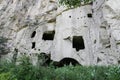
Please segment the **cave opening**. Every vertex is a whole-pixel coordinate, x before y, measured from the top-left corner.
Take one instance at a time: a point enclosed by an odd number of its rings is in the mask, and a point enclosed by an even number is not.
[[[120,64],[120,60],[118,60],[118,64]]]
[[[55,31],[47,31],[43,33],[42,41],[43,40],[54,40]]]
[[[98,56],[97,60],[97,64],[98,63],[102,61]]]
[[[36,31],[35,31],[31,34],[31,38],[34,38],[36,34]]]
[[[32,42],[32,49],[35,48],[35,42]]]
[[[66,57],[67,58],[63,58],[60,62],[54,62],[54,66],[59,67],[64,67],[66,64],[66,66],[73,65],[73,66],[80,65],[78,61],[72,58]]]
[[[73,36],[73,43],[72,41],[73,45],[72,43],[73,48],[75,48],[77,52],[78,51],[84,49],[85,49],[84,41],[82,36]]]
[[[92,14],[90,13],[87,14],[88,18],[92,18]]]

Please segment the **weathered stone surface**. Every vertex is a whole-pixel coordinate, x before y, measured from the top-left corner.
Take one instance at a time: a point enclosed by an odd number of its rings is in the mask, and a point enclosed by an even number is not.
[[[119,9],[120,5],[119,0],[97,0],[92,4],[94,5],[86,5],[73,9],[67,9],[67,8],[63,6],[59,6],[57,0],[0,0],[0,36],[3,36],[9,38],[9,42],[8,43],[11,48],[11,52],[10,54],[5,56],[12,56],[15,49],[18,49],[18,56],[22,54],[19,53],[25,53],[31,57],[35,65],[37,61],[36,54],[37,52],[38,54],[42,52],[47,54],[51,54],[51,59],[55,61],[59,61],[65,58],[72,58],[79,62],[82,65],[105,65],[118,64],[120,59],[120,11]]]

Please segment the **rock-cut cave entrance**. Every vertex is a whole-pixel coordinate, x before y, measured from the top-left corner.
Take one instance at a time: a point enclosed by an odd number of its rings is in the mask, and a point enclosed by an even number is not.
[[[73,48],[77,49],[75,50],[77,51],[81,50],[85,48],[84,41],[82,36],[73,36],[73,40],[72,44]]]
[[[54,62],[54,66],[59,67],[63,67],[64,65],[68,65],[67,66],[71,64],[71,65],[76,66],[76,65],[80,65],[78,61],[72,58],[66,57],[67,58],[63,58],[60,62]]]
[[[47,31],[43,33],[42,39],[45,40],[54,40],[55,31]]]
[[[35,44],[37,43],[33,42],[32,43],[32,47],[30,48],[34,49],[35,48]]]
[[[34,38],[36,34],[36,31],[33,31],[32,35],[31,33],[31,38]]]

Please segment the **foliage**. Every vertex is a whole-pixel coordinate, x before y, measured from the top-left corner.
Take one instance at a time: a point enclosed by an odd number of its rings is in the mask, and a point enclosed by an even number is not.
[[[120,73],[120,66],[111,66],[111,68],[110,66],[107,74],[108,78],[108,80],[120,80],[120,75],[119,77]],[[119,74],[119,75],[118,76],[118,74]]]
[[[66,5],[68,7],[73,8],[71,7],[76,7],[81,6],[82,2],[85,6],[85,4],[88,4],[94,1],[95,0],[59,0],[59,3],[62,5]]]
[[[38,60],[38,66],[46,66],[50,65],[51,60],[50,59],[50,55],[49,54],[41,53],[39,54],[37,54]]]
[[[8,39],[4,37],[0,37],[0,55],[3,55],[8,53],[9,51],[9,47],[8,49],[6,42],[7,44]]]
[[[33,66],[31,62],[30,64],[29,57],[24,56],[22,57],[21,57],[19,61],[20,61],[20,63],[16,65],[9,61],[1,62],[0,63],[0,80],[120,80],[120,66],[107,66],[109,67],[101,66],[73,66],[71,65],[58,68],[55,68],[52,66],[53,67],[49,66],[45,66],[47,67],[43,66],[39,65],[40,66]]]
[[[11,74],[12,73],[8,72],[6,73],[1,73],[0,76],[0,80],[8,80]]]

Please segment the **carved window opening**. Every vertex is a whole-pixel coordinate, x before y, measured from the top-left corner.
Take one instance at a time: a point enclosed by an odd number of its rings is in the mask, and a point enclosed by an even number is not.
[[[120,60],[118,60],[118,64],[120,64]]]
[[[36,31],[35,31],[31,34],[31,38],[34,38],[36,34]]]
[[[88,18],[92,18],[92,14],[90,13],[87,14]]]
[[[44,32],[42,39],[45,40],[54,40],[55,31],[48,31]]]
[[[36,44],[35,42],[32,42],[32,49],[34,49]]]
[[[71,16],[68,17],[71,18]]]
[[[73,48],[77,49],[75,50],[78,51],[84,49],[85,49],[84,41],[82,36],[73,36],[73,43],[72,41],[73,45]]]
[[[98,63],[102,61],[98,56],[97,60],[97,64]]]

